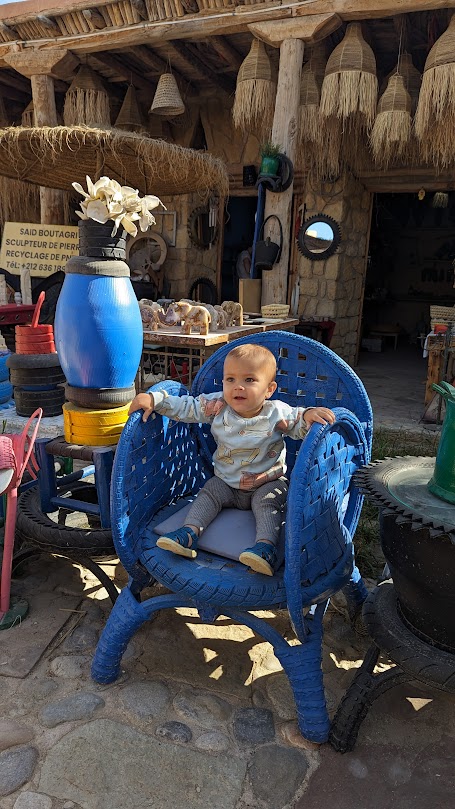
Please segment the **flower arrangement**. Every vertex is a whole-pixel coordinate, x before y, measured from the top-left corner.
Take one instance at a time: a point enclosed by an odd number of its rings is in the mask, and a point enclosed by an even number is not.
[[[101,224],[105,224],[109,219],[114,222],[112,236],[116,235],[118,228],[122,227],[133,237],[137,235],[138,229],[134,222],[138,222],[141,231],[144,232],[157,221],[151,212],[160,205],[166,210],[160,199],[153,195],[146,195],[140,198],[138,190],[128,186],[121,186],[117,181],[104,176],[94,183],[88,175],[86,175],[87,193],[79,182],[72,182],[73,188],[85,198],[80,204],[81,210],[75,211],[81,220],[91,219]]]

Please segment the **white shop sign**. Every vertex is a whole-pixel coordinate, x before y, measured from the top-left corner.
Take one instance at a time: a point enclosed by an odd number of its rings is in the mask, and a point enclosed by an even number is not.
[[[25,271],[34,276],[46,277],[50,274],[64,269],[69,258],[78,254],[79,232],[77,227],[73,226],[27,223],[6,222],[3,229],[2,241],[0,253],[0,267],[11,273],[19,275]]]

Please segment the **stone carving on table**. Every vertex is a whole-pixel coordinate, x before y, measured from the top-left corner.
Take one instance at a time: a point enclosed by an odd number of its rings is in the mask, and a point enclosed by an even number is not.
[[[217,322],[217,330],[222,331],[226,329],[228,325],[228,318],[226,313],[223,308],[219,305],[215,305],[214,308],[217,314],[218,319]]]
[[[209,330],[211,319],[209,312],[203,305],[193,305],[190,303],[182,300],[170,305],[166,313],[165,322],[167,326],[172,326],[182,322],[181,333],[190,335],[193,328],[198,329],[201,335],[207,335]]]
[[[146,299],[141,299],[139,302],[139,307],[144,330],[157,331],[158,329],[166,326],[164,309],[156,302]]]
[[[227,323],[228,327],[237,325],[239,326],[243,326],[243,308],[241,304],[237,302],[233,301],[225,301],[220,305],[226,314],[227,318]]]

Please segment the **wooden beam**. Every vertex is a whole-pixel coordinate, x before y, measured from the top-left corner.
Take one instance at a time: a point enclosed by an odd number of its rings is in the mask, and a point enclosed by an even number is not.
[[[193,40],[203,40],[209,37],[228,35],[247,31],[249,25],[262,22],[328,14],[338,15],[343,21],[375,19],[420,11],[455,8],[455,0],[370,0],[362,4],[357,0],[319,0],[296,2],[292,0],[276,0],[277,5],[239,6],[217,10],[213,13],[195,14],[157,22],[144,21],[140,23],[120,28],[108,28],[74,36],[58,37],[59,44],[72,50],[85,53],[111,50],[149,43],[183,39]],[[8,26],[32,19],[30,13],[17,15],[13,19],[7,15],[8,6],[0,7],[0,20],[2,16]],[[100,6],[98,0],[75,0],[71,6],[71,12]],[[68,13],[68,7],[60,0],[60,5],[46,9],[48,16]],[[55,38],[35,40],[43,48],[55,47]],[[0,59],[4,52],[0,44]]]
[[[4,22],[0,22],[0,32],[10,40],[13,41],[19,39],[18,35],[15,29],[10,25],[5,24]]]
[[[170,44],[170,54],[174,53],[179,59],[183,61],[187,68],[194,72],[199,80],[204,83],[208,81],[230,95],[235,91],[235,83],[224,76],[216,73],[203,62],[195,52],[191,45],[186,45],[178,41],[172,41]]]
[[[44,14],[38,14],[36,19],[52,36],[56,37],[61,36],[62,33],[60,28],[56,22]]]
[[[279,47],[284,40],[295,39],[300,39],[305,42],[313,43],[325,38],[331,34],[342,25],[342,19],[336,14],[327,13],[276,21],[268,21],[251,24],[248,27],[255,36],[273,47]]]
[[[135,69],[128,66],[118,58],[106,53],[98,53],[92,54],[91,58],[99,63],[99,64],[112,70],[121,77],[123,81],[130,82],[136,87],[149,93],[151,92],[152,88],[149,80],[146,79],[135,70]]]
[[[142,20],[148,20],[148,14],[146,5],[144,0],[130,0],[131,5],[138,13]]]
[[[105,28],[107,24],[105,19],[102,14],[95,9],[82,9],[82,14],[93,30],[101,30]]]
[[[133,59],[142,63],[142,67],[146,69],[143,75],[154,77],[158,77],[163,73],[168,71],[169,67],[168,63],[146,46],[137,46],[137,47],[125,50],[125,54],[133,57]],[[190,93],[195,92],[194,84],[186,77],[173,67],[172,72],[175,78],[180,91],[187,96]]]
[[[31,86],[28,91],[15,89],[16,88],[12,87],[7,77],[2,78],[0,71],[0,94],[2,97],[10,99],[14,101],[20,102],[22,104],[27,105],[31,99]]]
[[[403,167],[401,168],[363,172],[359,173],[359,180],[369,192],[376,193],[394,193],[398,192],[417,193],[422,187],[427,191],[450,191],[455,190],[455,173],[452,169],[445,171],[443,177],[435,170],[423,167]]]
[[[224,37],[220,36],[215,36],[210,39],[210,44],[214,49],[218,55],[224,59],[227,65],[231,66],[232,70],[237,73],[243,61],[243,57],[238,53]]]

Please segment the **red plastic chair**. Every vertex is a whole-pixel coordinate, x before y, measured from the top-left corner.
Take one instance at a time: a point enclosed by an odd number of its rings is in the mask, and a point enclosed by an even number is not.
[[[27,614],[28,608],[27,602],[22,602],[22,606],[16,609],[10,602],[11,578],[16,520],[18,491],[24,473],[26,469],[34,480],[37,476],[37,465],[33,453],[34,445],[42,415],[42,409],[38,408],[29,418],[21,434],[0,434],[0,494],[6,493],[6,507],[3,556],[1,569],[0,590],[0,629],[7,629]],[[35,418],[36,421],[29,436],[29,431]]]

